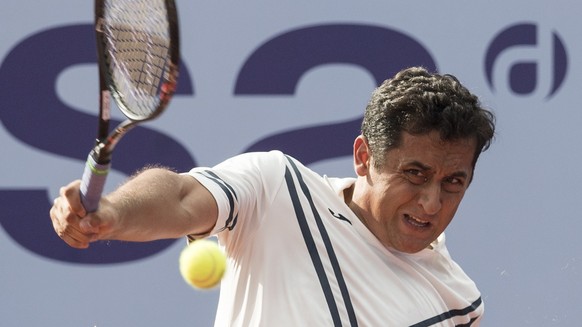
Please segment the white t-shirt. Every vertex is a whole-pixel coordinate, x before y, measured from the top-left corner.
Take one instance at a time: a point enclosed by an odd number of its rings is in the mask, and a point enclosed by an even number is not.
[[[273,151],[266,153],[246,153],[230,159],[212,168],[194,168],[190,173],[212,193],[218,205],[219,219],[211,234],[216,234],[229,259],[226,274],[221,284],[220,297],[215,325],[222,326],[478,326],[484,309],[480,294],[474,283],[451,258],[445,246],[444,234],[433,243],[433,249],[426,249],[415,254],[407,254],[385,248],[354,214],[343,200],[343,190],[352,185],[355,180],[322,177],[281,152]]]

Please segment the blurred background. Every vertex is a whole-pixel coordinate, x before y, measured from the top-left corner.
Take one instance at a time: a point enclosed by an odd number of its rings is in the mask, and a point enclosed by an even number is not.
[[[324,175],[354,176],[350,157],[352,141],[359,133],[359,121],[373,88],[402,68],[419,64],[435,71],[454,74],[497,114],[498,127],[496,140],[478,163],[475,179],[447,233],[449,251],[480,287],[486,306],[485,327],[510,326],[575,326],[582,303],[582,244],[579,240],[582,174],[577,166],[581,161],[582,105],[579,99],[582,79],[581,3],[571,0],[539,1],[511,0],[495,5],[488,1],[296,1],[290,2],[249,1],[241,2],[177,0],[181,25],[182,67],[178,92],[164,116],[137,129],[121,141],[113,159],[113,171],[106,187],[110,191],[142,165],[159,163],[183,171],[195,166],[212,166],[226,158],[247,151],[279,149],[299,158]],[[0,326],[212,326],[218,291],[195,291],[183,282],[178,271],[178,256],[186,240],[171,240],[142,244],[102,242],[83,252],[67,247],[53,232],[47,211],[61,186],[80,177],[96,132],[98,89],[92,2],[73,0],[34,1],[24,0],[4,3],[0,15],[0,260]],[[123,119],[116,111],[113,118]]]

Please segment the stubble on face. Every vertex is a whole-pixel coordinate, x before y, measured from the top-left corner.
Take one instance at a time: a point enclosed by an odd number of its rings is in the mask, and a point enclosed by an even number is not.
[[[403,132],[401,145],[386,152],[385,161],[379,170],[374,168],[364,137],[354,143],[354,159],[358,178],[354,187],[352,198],[348,205],[372,233],[387,247],[408,253],[414,253],[428,247],[446,228],[453,218],[471,179],[473,158],[476,142],[472,139],[449,141],[442,141],[437,131],[417,136]]]

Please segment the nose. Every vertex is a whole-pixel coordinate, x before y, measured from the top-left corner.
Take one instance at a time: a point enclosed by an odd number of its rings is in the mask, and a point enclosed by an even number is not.
[[[422,207],[425,214],[429,215],[433,215],[439,212],[442,206],[441,195],[441,186],[437,183],[427,183],[420,193],[418,204]]]

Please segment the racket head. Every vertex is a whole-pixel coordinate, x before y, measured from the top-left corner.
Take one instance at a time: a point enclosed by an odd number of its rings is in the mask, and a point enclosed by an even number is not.
[[[176,88],[179,69],[179,41],[177,9],[174,0],[95,0],[95,21],[100,75],[107,89],[124,115],[132,121],[139,122],[156,118],[168,105]]]

